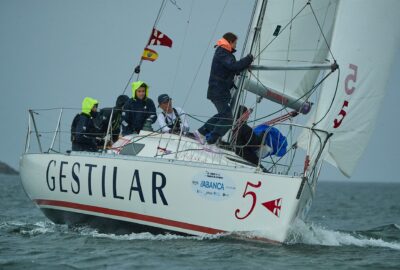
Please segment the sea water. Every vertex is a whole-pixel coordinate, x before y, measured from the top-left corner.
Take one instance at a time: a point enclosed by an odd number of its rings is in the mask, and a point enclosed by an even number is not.
[[[289,238],[285,244],[273,244],[256,240],[263,232],[254,232],[242,235],[220,235],[208,237],[187,237],[172,235],[154,235],[146,233],[124,235],[102,234],[93,229],[85,227],[70,228],[64,225],[56,225],[46,219],[39,209],[35,207],[23,191],[19,176],[0,175],[0,269],[174,269],[356,269],[400,269],[400,184],[376,183],[320,182],[308,220],[294,224]]]

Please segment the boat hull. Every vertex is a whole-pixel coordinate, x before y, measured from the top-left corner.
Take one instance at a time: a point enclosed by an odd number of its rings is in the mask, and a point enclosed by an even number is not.
[[[88,225],[106,232],[120,233],[148,231],[154,233],[172,232],[179,234],[197,235],[255,231],[270,240],[282,242],[286,239],[291,224],[296,217],[304,214],[304,207],[311,199],[310,192],[303,192],[302,178],[277,175],[256,172],[247,168],[228,169],[223,166],[180,161],[139,157],[128,157],[93,153],[75,154],[26,154],[21,157],[20,170],[23,187],[32,201],[36,203],[47,217],[56,223],[75,225]]]

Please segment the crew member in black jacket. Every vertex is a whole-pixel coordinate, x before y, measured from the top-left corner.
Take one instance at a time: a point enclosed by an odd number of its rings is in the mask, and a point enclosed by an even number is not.
[[[132,84],[132,98],[128,100],[123,108],[122,117],[122,134],[123,136],[135,133],[138,134],[142,130],[145,123],[147,121],[151,124],[155,122],[157,118],[156,113],[156,109],[153,101],[148,96],[149,88],[147,84],[141,81],[137,81]]]
[[[253,56],[250,54],[236,62],[234,54],[238,37],[235,34],[228,32],[217,42],[210,73],[207,97],[213,103],[216,108],[218,113],[211,118],[201,127],[195,132],[195,135],[202,144],[206,138],[207,144],[214,144],[220,137],[224,136],[231,127],[232,123],[231,96],[230,90],[234,87],[234,79],[235,75],[248,68],[253,60]]]
[[[113,108],[104,108],[100,110],[98,117],[96,117],[96,124],[100,131],[102,137],[106,137],[110,118],[112,117],[110,129],[110,134],[111,144],[117,141],[119,136],[122,120],[122,109],[125,104],[130,98],[126,95],[119,95]]]
[[[72,151],[85,151],[96,152],[103,142],[100,136],[101,136],[98,129],[95,124],[94,120],[97,115],[98,100],[89,97],[85,97],[82,103],[82,111],[79,115],[78,113],[73,120],[71,128]]]

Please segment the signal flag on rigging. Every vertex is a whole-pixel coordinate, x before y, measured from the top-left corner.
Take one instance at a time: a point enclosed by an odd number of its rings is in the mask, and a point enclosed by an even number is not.
[[[145,48],[143,52],[142,59],[142,60],[155,61],[158,57],[158,53],[155,51],[148,48]]]
[[[171,48],[172,46],[172,41],[169,37],[158,30],[154,28],[153,27],[152,33],[149,40],[147,45],[155,45],[166,46]]]

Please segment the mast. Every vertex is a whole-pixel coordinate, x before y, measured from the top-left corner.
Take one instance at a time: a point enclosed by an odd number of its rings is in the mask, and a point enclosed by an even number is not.
[[[259,40],[261,28],[263,23],[266,8],[268,0],[262,0],[260,10],[258,14],[257,23],[254,28],[254,33],[249,50],[250,54],[253,50],[254,45],[257,40]],[[233,113],[234,119],[236,119],[237,110],[239,103],[242,91],[244,87],[244,83],[247,71],[243,72],[239,81],[239,85],[234,94],[232,99],[233,109]],[[242,58],[246,50],[246,47],[248,43],[248,38],[252,29],[250,25],[247,31],[245,42],[241,55]],[[254,5],[252,18],[249,24],[252,25],[255,19],[255,14],[259,5],[260,0],[256,0]],[[230,141],[231,134],[230,133],[228,141]],[[232,125],[235,125],[235,120],[234,120]]]
[[[263,23],[266,8],[268,0],[261,0],[261,7],[258,15],[256,27],[255,25],[254,30],[254,34],[251,43],[249,51],[250,54],[253,50],[254,45],[257,40],[259,40],[261,28]],[[246,75],[247,72],[243,72],[239,81],[239,86],[235,92],[232,102],[233,106],[234,116],[236,115],[238,106]],[[248,42],[248,38],[252,29],[249,26],[246,36],[245,44],[242,51],[241,57],[243,57],[246,50],[246,46]],[[253,17],[251,21],[252,25],[255,18],[254,14],[257,9],[258,3],[259,5],[259,0],[257,0],[255,3],[253,11]]]

